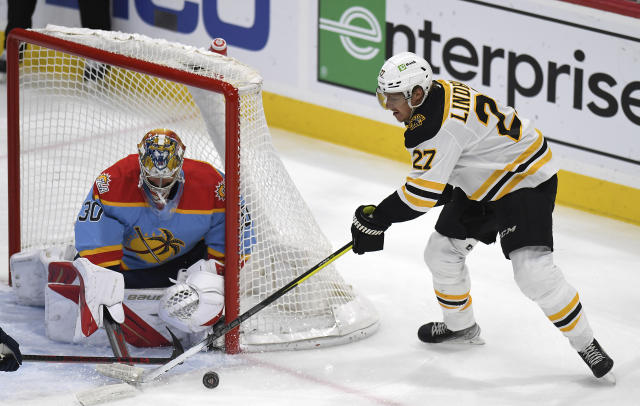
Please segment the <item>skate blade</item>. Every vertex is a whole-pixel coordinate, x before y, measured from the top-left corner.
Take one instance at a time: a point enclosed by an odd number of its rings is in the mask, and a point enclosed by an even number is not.
[[[598,381],[609,385],[616,385],[616,379],[615,375],[611,372],[609,372],[603,376],[599,378],[597,378]]]
[[[483,345],[485,344],[485,340],[479,336],[472,338],[460,338],[446,341],[441,344],[450,344],[448,343],[455,344],[478,345]]]
[[[135,387],[125,383],[120,383],[118,384],[108,385],[76,393],[76,398],[81,406],[91,406],[131,397],[135,396],[138,391]]]

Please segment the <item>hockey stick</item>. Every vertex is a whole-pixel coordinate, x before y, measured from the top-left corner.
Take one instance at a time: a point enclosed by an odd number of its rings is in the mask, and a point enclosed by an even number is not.
[[[111,369],[106,366],[100,368],[99,372],[103,374],[126,382],[135,383],[145,383],[153,381],[187,359],[213,344],[216,340],[235,328],[248,319],[281,297],[307,279],[328,265],[347,252],[352,249],[352,242],[350,242],[336,251],[307,271],[296,278],[235,319],[226,324],[219,323],[215,325],[210,333],[201,341],[174,359],[159,367],[149,370],[137,367],[119,364],[115,368]]]
[[[22,354],[23,361],[34,362],[69,363],[81,363],[104,364],[116,363],[161,365],[170,361],[185,352],[178,338],[167,328],[172,338],[173,351],[170,357],[148,357],[116,356],[112,357],[108,356],[87,356],[51,355],[29,354]]]
[[[115,321],[106,307],[103,316],[103,324],[109,340],[109,342],[115,357],[122,358],[130,357],[126,342],[125,337],[120,324]]]
[[[23,361],[36,362],[67,363],[79,363],[102,364],[118,363],[135,364],[140,364],[161,365],[173,359],[174,357],[165,358],[137,357],[123,357],[79,356],[51,355],[23,354]]]

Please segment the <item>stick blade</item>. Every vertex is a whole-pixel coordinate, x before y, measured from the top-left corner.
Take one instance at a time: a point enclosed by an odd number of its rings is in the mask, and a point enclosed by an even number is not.
[[[76,393],[76,398],[81,406],[91,406],[135,396],[139,391],[134,387],[125,383],[119,383],[100,387]]]
[[[98,364],[95,368],[97,372],[104,376],[131,383],[139,383],[143,374],[146,370],[143,368],[132,365],[129,365],[117,363],[111,364]]]

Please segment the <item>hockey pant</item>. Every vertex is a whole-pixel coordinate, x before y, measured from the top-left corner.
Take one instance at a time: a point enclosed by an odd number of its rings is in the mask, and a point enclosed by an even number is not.
[[[573,348],[580,352],[593,340],[593,333],[582,307],[577,291],[565,279],[560,269],[553,262],[553,256],[550,248],[537,246],[517,249],[510,253],[515,282],[526,296],[537,304],[548,318],[568,339]],[[451,239],[435,231],[430,238],[424,253],[425,262],[431,271],[436,298],[441,307],[445,323],[450,330],[457,331],[472,326],[475,322],[471,297],[469,272],[464,260],[478,242],[474,239]]]

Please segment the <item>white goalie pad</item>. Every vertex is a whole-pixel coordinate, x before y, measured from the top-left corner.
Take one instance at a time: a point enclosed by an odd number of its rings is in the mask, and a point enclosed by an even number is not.
[[[16,302],[21,305],[34,306],[45,306],[45,290],[48,280],[48,266],[50,262],[73,260],[76,252],[73,246],[67,246],[65,247],[53,247],[46,249],[41,249],[15,253],[10,259],[10,269],[12,281],[12,289],[16,297]]]
[[[185,332],[194,333],[200,332],[212,325],[220,318],[224,307],[224,278],[216,273],[215,260],[200,260],[191,266],[186,273],[187,277],[184,282],[178,282],[166,290],[160,302],[159,313],[160,318],[170,325]]]

